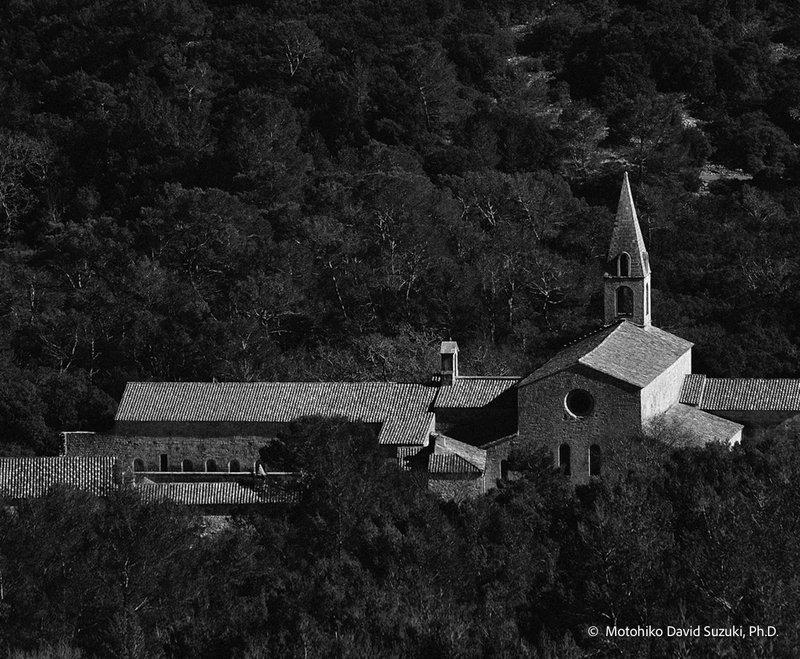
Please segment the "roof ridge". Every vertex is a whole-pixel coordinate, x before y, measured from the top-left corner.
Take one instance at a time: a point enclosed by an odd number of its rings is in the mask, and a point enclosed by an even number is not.
[[[600,327],[585,334],[561,346],[559,352],[580,342],[616,325],[620,325],[625,322],[628,322],[624,319],[618,319],[610,323],[604,324]]]
[[[460,373],[456,381],[468,379],[506,379],[511,380],[518,379],[522,376],[512,375],[487,375],[483,376],[467,375],[460,375]]]
[[[707,380],[715,380],[738,381],[742,382],[753,381],[780,382],[800,382],[800,377],[790,378],[774,378],[752,377],[719,377],[705,376]]]

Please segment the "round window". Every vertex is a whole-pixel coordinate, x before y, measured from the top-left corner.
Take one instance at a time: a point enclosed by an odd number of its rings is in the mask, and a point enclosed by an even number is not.
[[[591,414],[594,406],[594,400],[590,393],[581,389],[576,389],[569,392],[565,399],[565,405],[568,412],[577,417],[585,417]]]

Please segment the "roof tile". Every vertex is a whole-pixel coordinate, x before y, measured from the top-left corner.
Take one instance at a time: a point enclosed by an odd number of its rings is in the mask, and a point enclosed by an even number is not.
[[[82,489],[99,496],[106,495],[117,486],[114,466],[116,461],[115,457],[88,457],[62,456],[60,457],[28,457],[0,458],[0,495],[13,499],[20,499],[43,496],[53,486],[60,485]]]
[[[677,403],[668,409],[664,414],[663,418],[669,428],[676,430],[687,438],[694,444],[704,445],[713,442],[728,444],[744,429],[742,425],[681,403]]]
[[[138,484],[137,489],[143,501],[147,503],[166,500],[185,505],[235,505],[293,503],[297,498],[293,492],[273,485],[251,488],[236,482],[199,482],[155,483],[148,481]]]
[[[704,378],[704,376],[688,376],[684,382],[680,402],[695,405],[701,409],[711,411],[757,411],[800,412],[800,379],[721,378]],[[687,378],[703,378],[703,386],[699,393],[694,390],[694,381]]]
[[[538,369],[521,381],[518,386],[524,386],[555,374],[576,364],[583,365],[627,383],[640,387],[646,386],[662,373],[691,348],[692,343],[655,327],[642,328],[626,320],[605,327],[566,347]]]
[[[274,383],[220,382],[132,382],[127,385],[116,416],[117,422],[262,422],[285,423],[304,416],[343,416],[363,422],[383,424],[379,437],[381,444],[424,444],[432,421],[431,406],[437,391],[435,387],[415,384],[364,382],[347,383],[285,382]]]
[[[428,472],[434,474],[478,474],[482,472],[478,467],[458,455],[450,453],[446,454],[434,454],[429,455],[428,466]]]
[[[469,377],[459,376],[451,386],[444,386],[440,387],[434,403],[434,408],[478,408],[489,404],[506,391],[513,388],[520,378],[515,376],[509,377],[502,376],[490,377]]]

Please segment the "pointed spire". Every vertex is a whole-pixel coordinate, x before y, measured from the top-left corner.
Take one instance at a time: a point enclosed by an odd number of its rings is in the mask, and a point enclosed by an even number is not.
[[[627,253],[630,258],[630,277],[643,277],[650,273],[649,258],[644,243],[632,195],[628,173],[625,171],[610,247],[608,259],[610,264],[623,253]]]

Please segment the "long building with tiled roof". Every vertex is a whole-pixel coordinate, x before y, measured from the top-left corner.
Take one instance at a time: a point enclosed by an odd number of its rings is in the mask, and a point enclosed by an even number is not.
[[[299,418],[312,416],[341,417],[380,425],[378,442],[387,445],[424,444],[433,424],[432,404],[438,390],[431,386],[385,382],[160,382],[132,382],[127,385],[115,418],[116,431],[122,433],[158,429],[163,434],[178,434],[184,431],[194,434],[214,432],[217,426],[236,424],[242,429],[240,434],[255,434],[272,424],[285,424]]]

